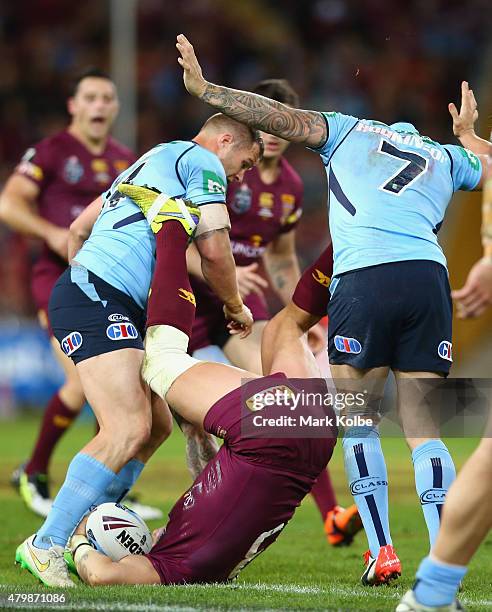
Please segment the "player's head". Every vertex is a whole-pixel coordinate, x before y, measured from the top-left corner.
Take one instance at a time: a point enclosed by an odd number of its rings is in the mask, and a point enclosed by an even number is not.
[[[72,118],[71,126],[80,132],[83,137],[95,142],[106,139],[119,109],[119,103],[115,85],[108,74],[98,69],[90,68],[78,75],[74,82],[70,97],[68,99],[68,111]]]
[[[211,150],[216,153],[224,167],[228,182],[241,181],[246,171],[254,166],[261,158],[263,154],[263,143],[259,132],[223,114],[219,113],[209,118],[202,127],[198,137],[199,141],[205,139]]]
[[[295,108],[299,106],[299,96],[287,80],[283,79],[267,79],[259,82],[252,90],[255,93],[282,103]],[[264,142],[264,158],[269,159],[279,157],[284,153],[288,146],[289,142],[273,135],[261,132],[261,136]]]

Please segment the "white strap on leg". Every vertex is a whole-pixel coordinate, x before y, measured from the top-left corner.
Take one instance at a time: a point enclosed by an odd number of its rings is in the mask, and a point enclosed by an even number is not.
[[[163,203],[165,203],[171,197],[164,193],[160,193],[148,211],[146,215],[147,221],[151,224],[159,212]]]

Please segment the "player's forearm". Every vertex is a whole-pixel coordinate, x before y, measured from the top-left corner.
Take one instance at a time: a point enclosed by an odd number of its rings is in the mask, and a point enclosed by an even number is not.
[[[489,141],[482,138],[477,135],[473,129],[467,129],[463,133],[459,134],[458,138],[460,142],[463,147],[467,148],[477,155],[492,155],[492,145]]]
[[[249,126],[278,136],[293,142],[305,143],[313,147],[319,146],[326,141],[327,129],[325,120],[320,112],[294,109],[279,102],[248,92],[225,87],[206,82],[204,89],[199,98],[219,111]]]
[[[199,253],[194,243],[191,243],[186,252],[186,256],[188,273],[193,276],[201,280],[205,280],[202,270],[202,261]]]
[[[99,585],[109,584],[109,574],[114,563],[110,558],[98,552],[91,547],[84,545],[75,553],[74,560],[80,578],[87,584],[94,586]]]
[[[216,260],[202,260],[202,269],[204,278],[214,293],[230,310],[239,312],[242,308],[243,303],[239,293],[237,282],[235,263],[232,255],[226,254]]]
[[[300,277],[300,271],[296,254],[292,253],[287,255],[277,255],[266,251],[264,258],[265,267],[269,276],[272,286],[282,301],[284,305],[287,305],[291,299]]]
[[[204,278],[218,298],[233,312],[239,312],[242,308],[243,303],[239,293],[237,281],[235,264],[232,253],[228,232],[225,228],[205,233],[195,240],[201,259],[201,267]]]
[[[30,204],[26,202],[21,197],[17,197],[13,194],[7,194],[3,193],[0,198],[0,220],[13,230],[19,233],[37,238],[44,239],[51,229],[56,226],[44,219],[32,209]]]
[[[482,228],[481,226],[482,243],[484,251],[484,256],[492,259],[492,176],[489,176],[485,184],[484,188],[482,206]]]

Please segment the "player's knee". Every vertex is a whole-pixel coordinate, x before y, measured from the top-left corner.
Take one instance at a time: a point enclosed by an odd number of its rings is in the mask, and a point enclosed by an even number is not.
[[[127,442],[128,454],[132,457],[142,449],[147,443],[148,445],[151,435],[151,424],[149,420],[140,419],[137,423],[136,422],[127,434]]]
[[[78,379],[75,381],[67,379],[63,386],[60,388],[59,395],[66,406],[75,413],[79,413],[85,405],[86,400],[85,395]]]

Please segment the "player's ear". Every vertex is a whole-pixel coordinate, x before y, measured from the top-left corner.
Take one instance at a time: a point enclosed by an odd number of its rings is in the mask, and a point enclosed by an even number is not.
[[[75,101],[73,97],[69,97],[67,100],[67,109],[70,116],[73,116],[75,112]]]
[[[234,138],[232,134],[227,132],[220,134],[218,139],[219,143],[219,145],[223,147],[223,146],[232,145],[234,142]]]

